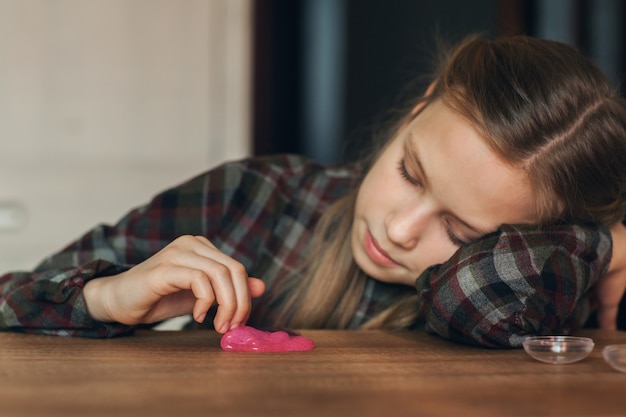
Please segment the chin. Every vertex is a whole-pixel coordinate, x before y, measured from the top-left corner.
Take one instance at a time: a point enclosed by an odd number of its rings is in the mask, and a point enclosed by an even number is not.
[[[357,265],[361,268],[362,271],[370,277],[378,281],[390,284],[406,285],[413,286],[415,285],[415,278],[410,278],[399,274],[395,274],[391,271],[387,269],[382,271],[381,268],[371,265],[367,265],[364,267],[356,260]]]

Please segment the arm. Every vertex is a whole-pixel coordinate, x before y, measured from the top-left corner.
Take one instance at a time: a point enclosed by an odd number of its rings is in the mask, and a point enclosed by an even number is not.
[[[611,256],[611,242],[608,227],[559,226],[548,230],[540,230],[525,226],[504,225],[499,232],[487,236],[471,244],[463,246],[446,263],[429,268],[417,280],[418,291],[422,296],[422,313],[428,329],[444,337],[461,342],[493,347],[520,347],[526,336],[547,334],[568,333],[583,325],[588,315],[588,296],[592,287],[607,271]]]
[[[611,226],[611,234],[613,242],[613,250],[611,262],[608,272],[597,284],[595,293],[598,310],[597,313],[598,323],[602,328],[611,329],[617,329],[616,322],[620,303],[626,290],[626,227],[621,223]]]
[[[120,335],[132,331],[131,325],[164,317],[162,311],[156,315],[149,315],[131,320],[120,320],[115,316],[104,316],[98,302],[103,299],[105,305],[111,306],[109,294],[124,295],[129,286],[120,287],[115,291],[104,291],[114,286],[102,284],[122,281],[135,284],[133,291],[144,284],[138,284],[140,273],[155,266],[155,262],[145,262],[181,235],[193,235],[218,236],[218,232],[225,224],[230,213],[224,209],[232,193],[225,183],[237,188],[239,174],[225,175],[226,168],[218,168],[210,174],[203,175],[159,195],[148,205],[132,211],[115,226],[102,225],[95,228],[60,252],[45,261],[33,271],[7,274],[0,278],[0,328],[42,333],[98,337]],[[197,292],[205,305],[210,297],[203,285]],[[151,281],[152,288],[161,296],[164,285],[156,285]],[[191,284],[179,283],[179,287],[191,289]],[[157,261],[173,251],[167,250],[160,255]],[[101,294],[98,288],[104,288]]]
[[[84,290],[85,303],[91,316],[99,321],[124,323],[129,325],[151,323],[192,312],[196,321],[203,322],[208,311],[215,302],[219,305],[214,321],[215,328],[222,333],[234,327],[244,324],[247,320],[251,305],[250,297],[259,297],[263,292],[265,287],[262,281],[248,277],[244,266],[220,251],[204,237],[187,235],[179,238],[144,262],[120,274],[110,277],[94,279],[86,284]]]
[[[122,329],[141,323],[150,323],[169,317],[192,312],[197,321],[202,319],[209,304],[216,301],[220,305],[213,324],[219,330],[242,321],[247,317],[249,299],[263,292],[264,283],[248,277],[246,271],[251,271],[271,285],[284,268],[290,268],[300,254],[300,245],[284,248],[285,231],[295,230],[296,241],[305,242],[302,233],[316,213],[354,187],[356,178],[354,169],[328,170],[303,158],[285,155],[265,158],[255,158],[226,164],[155,197],[149,205],[133,211],[113,227],[105,226],[98,227],[43,264],[34,273],[11,274],[0,279],[0,327],[58,334],[103,336],[123,333],[93,332],[94,326]],[[60,313],[49,320],[38,319],[37,314],[49,303]],[[93,261],[109,267],[93,271],[85,269]],[[47,288],[35,300],[29,295],[43,284]],[[72,287],[73,299],[58,296],[67,287]],[[1,311],[4,300],[12,300],[10,309]]]

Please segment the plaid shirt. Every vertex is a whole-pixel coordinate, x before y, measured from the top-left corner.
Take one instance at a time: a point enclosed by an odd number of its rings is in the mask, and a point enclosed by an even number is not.
[[[134,327],[95,321],[88,314],[82,292],[83,285],[91,279],[120,273],[148,258],[180,235],[204,235],[222,251],[242,263],[250,275],[264,279],[269,288],[277,276],[292,271],[306,253],[313,227],[329,205],[355,188],[361,175],[358,165],[323,166],[298,156],[280,155],[255,158],[225,164],[158,195],[147,205],[132,211],[114,226],[100,225],[44,262],[31,272],[10,273],[0,277],[0,328],[51,334],[107,337],[131,333]],[[504,337],[493,331],[493,325],[484,331],[476,331],[477,324],[500,323],[508,317],[523,315],[530,289],[518,294],[517,289],[520,280],[538,288],[543,264],[533,265],[535,252],[545,259],[546,248],[560,247],[559,241],[536,239],[531,244],[518,242],[516,258],[532,277],[517,273],[515,285],[506,284],[508,277],[482,271],[452,268],[439,279],[431,269],[417,280],[428,328],[448,338],[488,345],[519,346],[519,339],[509,337],[507,330],[521,334],[560,328],[592,284],[608,267],[611,249],[609,230],[581,229],[561,232],[572,242],[555,266],[563,266],[576,257],[574,265],[561,271],[574,274],[569,285],[552,289],[566,292],[566,296],[548,297],[546,304],[565,317],[544,328],[530,329],[526,327],[504,330]],[[369,278],[358,310],[349,327],[356,328],[409,292],[415,293],[415,288],[388,284]],[[478,257],[485,257],[485,246],[476,249],[471,245],[457,252],[455,264],[472,262]],[[460,282],[474,282],[465,286],[474,288],[473,295],[452,288]],[[271,318],[253,317],[255,325],[272,327]],[[487,302],[478,296],[485,287],[490,291]],[[483,337],[485,331],[497,334],[489,340]],[[500,293],[509,303],[497,303]],[[494,311],[499,314],[500,320],[493,321]],[[505,255],[511,252],[510,247],[502,251]],[[290,274],[291,279],[298,279],[298,274]],[[456,325],[451,332],[449,323]]]
[[[423,303],[422,314],[428,329],[444,337],[461,342],[493,347],[520,347],[525,337],[530,335],[567,334],[579,327],[586,321],[590,311],[589,295],[593,284],[608,271],[612,250],[610,231],[605,225],[594,226],[566,225],[540,229],[530,226],[502,225],[499,231],[461,248],[444,264],[430,267],[415,281]]]

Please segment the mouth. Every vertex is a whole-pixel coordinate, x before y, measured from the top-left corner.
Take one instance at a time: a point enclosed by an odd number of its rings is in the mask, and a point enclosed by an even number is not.
[[[385,267],[392,267],[400,265],[392,258],[379,246],[377,242],[371,234],[369,230],[366,230],[364,241],[364,249],[370,259],[375,263],[380,266]]]

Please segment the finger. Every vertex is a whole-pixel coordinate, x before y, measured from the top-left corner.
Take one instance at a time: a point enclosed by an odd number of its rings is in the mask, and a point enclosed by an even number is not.
[[[178,290],[190,290],[195,298],[192,311],[192,315],[197,322],[202,323],[205,318],[207,313],[214,303],[216,299],[216,295],[213,287],[208,277],[204,271],[196,269],[186,268],[179,272],[169,284],[173,286]]]
[[[213,292],[208,279],[204,278],[206,288],[202,288],[202,281],[193,276],[203,276],[202,271],[196,271],[190,268],[170,265],[160,265],[138,274],[138,279],[131,275],[123,281],[126,285],[118,287],[115,298],[116,302],[117,321],[128,324],[150,323],[192,312],[194,304],[198,298],[209,298],[204,302],[210,306],[214,300]],[[195,278],[199,283],[191,285]]]
[[[248,285],[250,301],[250,309],[248,309],[243,318],[236,317],[239,320],[231,322],[231,329],[240,326],[244,324],[248,321],[251,310],[251,299],[260,297],[264,292],[266,287],[264,282],[257,278],[248,278]]]
[[[176,253],[175,262],[179,265],[184,265],[204,272],[212,288],[218,307],[214,320],[216,330],[223,332],[246,321],[251,308],[251,297],[248,285],[248,275],[243,265],[218,249],[207,239],[201,236],[185,236],[177,240],[177,246],[183,249]],[[208,310],[206,300],[198,293],[199,300],[194,307],[194,318],[204,318],[201,314]],[[198,282],[198,291],[205,287]],[[201,281],[200,277],[196,278]]]
[[[230,326],[231,329],[245,324],[249,318],[252,304],[250,299],[260,297],[265,290],[265,283],[261,280],[257,278],[251,278],[246,276],[247,288],[244,292],[243,290],[237,291],[236,289],[236,295],[238,295],[238,308],[231,321]]]
[[[226,268],[220,265],[192,254],[187,253],[177,254],[175,265],[167,265],[159,267],[155,274],[160,279],[152,281],[152,292],[162,300],[152,302],[156,305],[166,297],[170,300],[174,300],[173,296],[181,292],[190,291],[194,298],[192,306],[192,314],[195,320],[202,323],[208,311],[217,299],[214,287],[208,274],[212,270],[216,268]]]
[[[261,296],[265,291],[266,287],[265,283],[261,280],[257,278],[250,278],[252,277],[248,278],[248,285],[251,297],[253,298],[257,298]]]
[[[204,236],[198,235],[197,236],[193,236],[194,239],[203,245],[209,247],[213,249],[217,249],[217,247],[208,239]]]
[[[190,290],[187,290],[165,296],[155,303],[151,309],[147,312],[143,321],[141,322],[149,323],[153,323],[186,314],[193,313],[193,306],[197,299]]]
[[[231,270],[223,264],[208,260],[204,262],[198,261],[201,264],[200,269],[202,276],[194,279],[193,289],[197,299],[194,309],[194,317],[204,320],[206,313],[215,301],[219,305],[213,322],[216,330],[222,333],[229,329],[233,318],[238,308],[239,301],[236,293],[234,281]],[[207,296],[206,292],[209,287],[214,297]]]
[[[249,291],[247,285],[247,274],[243,266],[232,263],[228,265],[206,258],[197,257],[189,262],[195,262],[194,266],[204,273],[202,279],[198,278],[196,282],[198,291],[194,293],[198,298],[196,313],[203,312],[210,307],[209,301],[210,297],[204,297],[202,290],[208,282],[218,306],[214,321],[214,326],[217,331],[223,333],[230,329],[234,324],[238,325],[246,318],[251,306]]]
[[[233,327],[239,326],[247,321],[251,308],[251,293],[248,281],[248,275],[244,265],[219,250],[207,239],[201,236],[195,236],[196,240],[202,244],[193,248],[196,254],[223,265],[227,269],[223,269],[217,265],[213,266],[214,272],[207,271],[212,283],[217,301],[218,307],[214,322],[215,328],[223,333]],[[261,294],[264,290],[264,285],[255,284],[253,286],[257,294]]]
[[[237,263],[229,265],[229,271],[231,275],[230,280],[231,287],[234,291],[235,304],[223,305],[218,297],[218,308],[216,316],[216,322],[221,330],[226,331],[234,327],[240,326],[247,320],[251,307],[251,297],[248,285],[248,275],[243,265]]]

